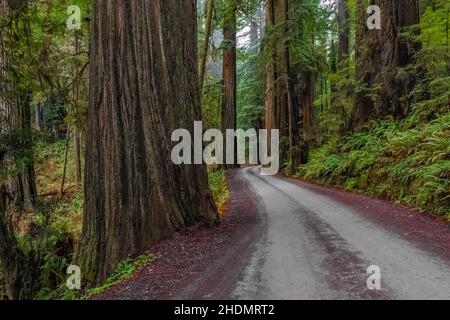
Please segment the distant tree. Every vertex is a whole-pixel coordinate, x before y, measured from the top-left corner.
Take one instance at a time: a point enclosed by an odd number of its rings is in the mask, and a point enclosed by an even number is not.
[[[270,130],[277,129],[276,122],[276,102],[275,81],[276,75],[275,54],[272,49],[272,45],[269,41],[269,36],[267,30],[271,30],[275,26],[274,0],[266,0],[264,8],[265,16],[265,39],[263,43],[263,54],[265,54],[265,95],[264,93],[265,101],[265,128],[270,131]]]
[[[338,40],[339,45],[338,47],[339,63],[341,67],[345,67],[344,64],[348,64],[350,45],[350,31],[351,23],[349,15],[348,0],[338,0],[338,20],[339,42]]]
[[[224,38],[223,43],[223,87],[222,110],[222,128],[224,132],[228,129],[236,129],[237,125],[237,109],[236,105],[237,101],[236,94],[237,96],[237,5],[236,0],[226,0],[226,7],[223,25],[223,34]],[[237,139],[234,137],[232,142],[226,140],[226,143],[232,143],[234,147],[234,158],[237,159],[237,148],[236,143]],[[228,168],[232,168],[237,166],[237,161],[234,161],[234,164],[229,164],[225,166]]]
[[[205,15],[206,20],[205,21],[205,29],[203,42],[199,57],[200,59],[199,66],[200,88],[200,96],[202,95],[204,83],[206,64],[209,51],[211,37],[212,35],[213,12],[214,4],[214,0],[207,0],[206,4]]]

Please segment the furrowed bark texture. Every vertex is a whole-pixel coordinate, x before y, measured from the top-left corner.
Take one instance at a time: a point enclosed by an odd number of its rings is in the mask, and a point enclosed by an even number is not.
[[[25,35],[30,36],[31,31],[28,26],[29,22],[27,16],[28,2],[23,0],[18,0],[14,1],[10,0],[2,3],[9,13],[9,24],[4,27],[0,35],[0,42],[1,59],[0,66],[1,70],[2,92],[8,99],[2,98],[0,105],[1,111],[7,115],[0,125],[0,131],[4,131],[8,135],[15,141],[14,143],[21,146],[20,152],[15,153],[13,157],[16,162],[22,162],[23,166],[17,170],[15,177],[11,176],[7,185],[9,193],[12,195],[14,203],[19,209],[31,209],[38,199],[36,186],[34,164],[32,127],[31,104],[32,92],[23,85],[23,82],[27,81],[26,77],[19,71],[20,66],[27,62],[23,54],[17,47],[19,38]],[[4,38],[7,39],[8,46],[3,46]]]
[[[308,163],[309,157],[309,152],[315,139],[316,134],[315,115],[314,101],[315,93],[315,81],[314,76],[311,72],[307,71],[302,74],[302,83],[301,94],[299,98],[301,109],[302,107],[302,127],[303,131],[301,137],[301,158],[300,160],[302,164]]]
[[[14,230],[7,216],[6,209],[6,194],[3,186],[0,186],[0,266],[1,264],[5,285],[6,293],[9,299],[14,300],[29,300],[33,299],[39,288],[40,270],[39,266],[41,265],[38,256],[33,249],[27,256],[20,248],[15,235]]]
[[[237,47],[237,34],[236,36],[237,22],[236,11],[237,9],[236,0],[227,0],[227,8],[223,31],[224,40],[223,57],[223,87],[222,110],[222,129],[224,133],[224,137],[227,129],[236,129],[237,125],[237,112],[236,108],[237,98]],[[233,138],[233,141],[226,141],[226,143],[233,143],[234,147],[234,164],[228,164],[224,166],[227,168],[233,168],[238,167],[237,162],[237,140]]]
[[[204,38],[202,48],[200,54],[199,72],[200,82],[200,97],[203,91],[204,81],[206,67],[206,63],[208,55],[210,43],[212,32],[213,12],[214,4],[214,0],[207,0],[206,5],[206,23],[205,27]]]
[[[284,61],[283,62],[285,82],[287,106],[288,106],[288,120],[289,142],[289,158],[291,165],[291,174],[295,174],[297,170],[300,161],[299,136],[299,129],[298,125],[299,123],[298,110],[297,106],[294,102],[294,87],[292,81],[290,58],[289,42],[284,42],[283,45],[284,49],[283,56]],[[283,13],[284,29],[283,31],[286,38],[289,34],[289,4],[287,0],[280,0],[280,8]]]
[[[338,55],[339,67],[343,68],[348,67],[349,45],[350,47],[350,20],[348,8],[348,0],[338,0],[338,18],[337,16],[338,22],[339,36]]]
[[[193,122],[201,119],[197,70],[196,13],[196,0],[95,0],[93,10],[90,62],[90,101],[86,151],[85,194],[85,212],[81,241],[75,262],[81,267],[84,283],[91,285],[102,283],[114,270],[117,264],[128,256],[142,252],[152,243],[185,227],[199,222],[210,226],[217,222],[216,209],[209,190],[205,166],[175,166],[171,160],[171,134],[175,129],[184,128],[193,133]]]
[[[276,103],[276,119],[277,127],[280,131],[280,136],[281,140],[289,141],[289,118],[288,95],[288,89],[286,85],[286,80],[282,78],[286,77],[285,71],[286,69],[285,47],[284,41],[278,38],[276,52],[276,62],[277,62],[275,75]],[[284,29],[286,22],[285,4],[283,0],[274,0],[274,10],[275,24],[278,28],[280,26]],[[283,159],[288,159],[289,149],[289,145],[280,146],[280,157]]]
[[[270,130],[276,129],[276,107],[275,84],[275,54],[273,54],[273,58],[268,62],[267,61],[265,72],[266,76],[265,89],[265,127],[269,132],[268,137],[269,141],[268,145],[270,145]],[[273,0],[266,0],[264,9],[265,13],[265,28],[269,29],[273,27],[275,22],[274,13],[274,5]]]
[[[408,96],[415,84],[417,75],[413,71],[399,77],[398,68],[402,68],[413,62],[414,55],[420,48],[420,44],[416,43],[409,38],[402,35],[406,28],[420,23],[418,0],[377,0],[373,1],[359,0],[357,4],[358,25],[356,32],[356,56],[357,60],[356,75],[357,81],[365,87],[356,94],[352,123],[352,128],[357,129],[368,121],[385,116],[402,117],[407,113],[411,101]],[[365,12],[369,3],[380,6],[381,12],[381,30],[369,30],[366,25],[367,17]]]
[[[13,189],[11,193],[14,194],[15,200],[15,205],[20,208],[32,207],[36,202],[38,198],[35,176],[33,147],[33,142],[31,120],[31,112],[30,108],[31,97],[30,93],[19,90],[18,96],[16,99],[16,103],[15,107],[17,111],[17,115],[14,129],[20,133],[19,144],[25,146],[22,156],[26,159],[24,167],[17,175],[17,178],[12,183]]]

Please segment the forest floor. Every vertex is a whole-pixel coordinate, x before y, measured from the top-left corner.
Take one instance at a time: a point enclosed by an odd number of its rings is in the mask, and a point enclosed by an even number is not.
[[[131,278],[93,298],[95,299],[334,299],[450,298],[450,224],[434,216],[420,213],[409,208],[371,197],[320,186],[292,178],[259,176],[255,167],[227,172],[227,176],[231,194],[227,211],[220,226],[214,229],[194,228],[155,245],[150,251],[159,255],[159,259],[141,270]],[[367,288],[367,268],[372,265],[380,266],[382,274],[382,291],[372,291]]]
[[[239,274],[239,270],[243,267],[250,252],[250,244],[255,241],[258,232],[257,228],[256,203],[252,193],[243,179],[239,177],[237,170],[227,171],[227,180],[231,193],[231,197],[225,205],[225,213],[220,224],[214,228],[196,227],[190,228],[172,238],[164,240],[151,247],[148,251],[159,257],[156,261],[140,270],[131,278],[92,298],[101,300],[118,299],[170,299],[179,298],[181,291],[187,290],[195,282],[202,282],[195,285],[203,292],[184,292],[188,296],[202,295],[206,291],[213,291],[212,296],[227,296]]]

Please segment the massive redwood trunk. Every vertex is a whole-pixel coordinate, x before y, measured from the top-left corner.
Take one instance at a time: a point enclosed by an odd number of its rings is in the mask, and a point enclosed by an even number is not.
[[[75,262],[81,267],[84,281],[89,285],[99,284],[115,270],[116,264],[128,256],[142,252],[152,243],[185,227],[199,222],[212,226],[217,220],[216,211],[208,186],[206,168],[202,165],[196,166],[192,165],[176,166],[171,161],[171,133],[178,128],[186,128],[193,134],[194,120],[201,120],[197,71],[196,0],[162,0],[140,1],[116,0],[95,0],[93,8],[90,60],[90,104],[88,118],[85,183],[85,211],[81,241]]]
[[[237,123],[237,111],[236,107],[237,99],[236,97],[237,93],[237,47],[236,49],[237,43],[236,33],[237,27],[237,19],[236,15],[237,7],[236,0],[227,0],[226,2],[227,10],[226,8],[225,19],[223,29],[224,42],[223,47],[223,87],[222,110],[222,129],[225,134],[227,129],[236,129]],[[225,168],[232,168],[237,167],[237,141],[234,137],[233,141],[226,141],[226,143],[233,143],[234,147],[234,164],[227,164]]]
[[[403,117],[407,113],[410,103],[409,94],[416,82],[416,76],[413,71],[401,77],[397,69],[412,63],[415,52],[420,49],[420,44],[414,42],[401,34],[405,28],[419,23],[419,6],[417,0],[375,0],[371,2],[381,8],[381,30],[368,30],[366,23],[366,1],[358,0],[357,7],[356,53],[357,62],[356,73],[357,81],[363,86],[357,93],[353,112],[352,127],[356,129],[368,121],[385,116]]]

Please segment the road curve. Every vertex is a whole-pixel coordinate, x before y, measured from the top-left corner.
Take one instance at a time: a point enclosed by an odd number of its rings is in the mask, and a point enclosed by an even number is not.
[[[259,232],[253,243],[245,262],[232,282],[229,296],[220,298],[241,299],[450,299],[450,259],[447,251],[440,253],[432,243],[434,239],[428,242],[421,239],[408,238],[402,230],[386,223],[371,218],[366,211],[376,212],[379,200],[357,195],[352,196],[366,198],[367,206],[359,207],[348,205],[331,195],[322,194],[286,178],[259,175],[259,168],[247,168],[239,171],[238,176],[248,184],[257,201],[258,228]],[[369,290],[367,286],[367,267],[377,265],[381,270],[381,290]],[[447,224],[437,224],[433,227],[444,233],[444,238],[449,239],[450,232]],[[416,213],[406,218],[418,219],[420,215]],[[433,221],[425,220],[424,228]],[[406,233],[421,233],[421,229]],[[213,298],[206,293],[201,298]],[[400,225],[406,224],[400,220]]]
[[[227,178],[231,193],[228,209],[220,225],[214,228],[194,227],[156,244],[148,249],[159,257],[156,261],[139,271],[135,276],[97,296],[92,299],[188,299],[425,299],[450,299],[450,224],[394,203],[280,176],[259,176],[259,168],[246,168],[227,171]],[[367,286],[367,267],[377,265],[381,271],[381,290],[369,290]]]

